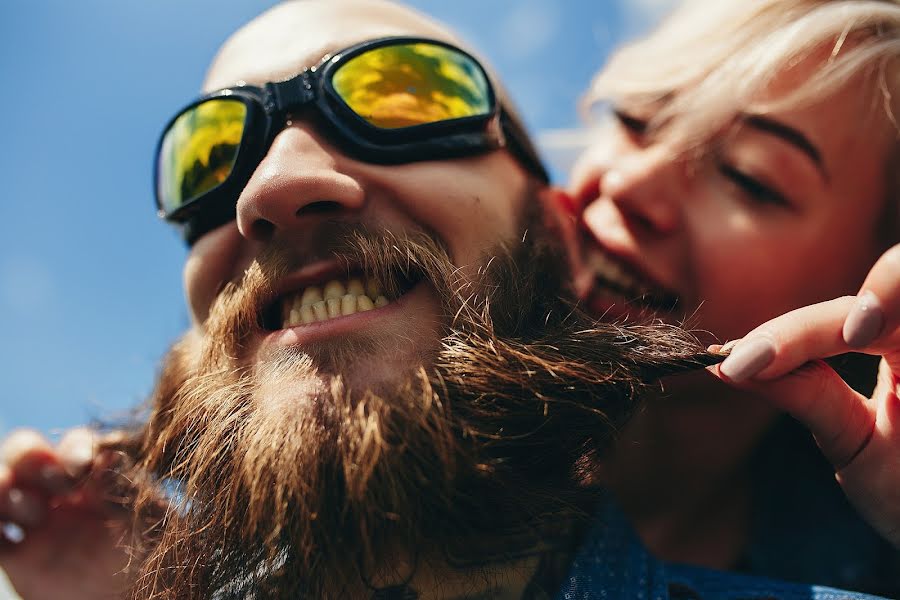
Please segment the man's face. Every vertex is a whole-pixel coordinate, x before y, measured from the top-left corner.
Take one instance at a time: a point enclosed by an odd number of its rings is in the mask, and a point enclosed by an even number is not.
[[[520,166],[504,151],[467,158],[386,166],[365,163],[347,157],[333,145],[326,128],[302,113],[280,132],[237,201],[237,220],[206,234],[194,245],[184,270],[186,292],[194,322],[202,326],[224,282],[239,280],[246,268],[265,251],[276,246],[292,257],[289,272],[278,285],[279,299],[262,333],[249,342],[248,360],[264,361],[283,348],[301,348],[315,359],[326,346],[330,357],[339,355],[343,364],[317,365],[321,369],[338,371],[357,387],[392,379],[402,368],[427,362],[440,336],[439,299],[427,282],[415,285],[382,307],[362,312],[363,304],[378,300],[376,292],[355,303],[353,298],[372,276],[363,265],[344,265],[334,257],[331,244],[340,231],[354,227],[401,236],[423,231],[445,248],[456,267],[475,270],[497,244],[520,238],[527,179]],[[206,92],[243,82],[255,84],[285,79],[320,61],[325,55],[363,41],[391,35],[418,35],[447,39],[446,33],[421,18],[392,5],[360,0],[332,2],[310,1],[283,4],[245,27],[226,44],[207,76]],[[369,350],[354,353],[352,347]]]
[[[185,268],[186,290],[195,326],[168,356],[157,384],[134,479],[150,473],[160,482],[179,481],[187,507],[169,513],[142,573],[173,573],[168,598],[184,598],[187,590],[225,588],[271,578],[261,598],[317,597],[369,597],[372,582],[390,585],[412,573],[414,586],[441,586],[445,576],[427,576],[429,569],[446,570],[452,547],[475,568],[490,568],[490,544],[480,549],[472,540],[502,540],[536,517],[553,524],[555,544],[568,545],[566,524],[584,517],[596,500],[596,459],[610,442],[610,431],[630,413],[642,377],[662,367],[681,365],[698,350],[692,340],[670,329],[594,327],[559,296],[566,273],[555,237],[546,231],[534,185],[508,153],[501,151],[462,159],[380,166],[352,160],[333,145],[326,128],[306,114],[298,114],[278,136],[238,199],[236,220],[204,235],[195,243]],[[403,34],[447,38],[440,29],[398,7],[375,0],[308,0],[280,5],[231,38],[212,67],[205,89],[285,79],[320,61],[327,54],[373,38]],[[155,501],[159,492],[151,480],[138,504]],[[365,285],[373,279],[384,284],[386,304]],[[521,539],[511,536],[516,556],[523,551]],[[455,570],[471,585],[471,571]],[[382,306],[360,312],[366,301]],[[356,311],[343,311],[346,298]]]

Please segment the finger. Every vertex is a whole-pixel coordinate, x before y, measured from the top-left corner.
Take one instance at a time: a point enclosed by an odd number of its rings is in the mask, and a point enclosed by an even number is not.
[[[111,508],[120,508],[129,501],[133,487],[125,473],[129,464],[128,454],[117,448],[125,441],[125,433],[121,431],[111,431],[102,435],[91,431],[92,450],[93,454],[89,472],[78,492],[79,503],[83,506],[105,511]],[[88,440],[83,436],[78,436],[83,444]]]
[[[850,464],[867,446],[872,437],[876,424],[876,413],[865,397],[850,388],[832,368],[822,361],[812,361],[775,380],[764,381],[753,380],[740,385],[741,389],[749,390],[798,419],[811,431],[825,456],[838,469]]]
[[[4,493],[0,494],[0,521],[14,523],[25,528],[33,528],[39,526],[43,521],[47,512],[47,505],[43,496],[27,489],[16,487],[9,487]]]
[[[850,351],[841,333],[843,324],[855,300],[853,297],[845,297],[797,309],[762,324],[733,345],[729,356],[721,365],[719,373],[728,380],[738,383],[752,379],[769,380],[782,376],[809,361],[837,355]]]
[[[886,363],[882,362],[879,372],[879,382],[875,392],[877,417],[875,431],[863,454],[837,473],[837,477],[848,497],[868,522],[875,525],[880,534],[900,549],[900,488],[897,484],[900,469],[900,423],[900,403],[898,382]]]
[[[44,519],[47,509],[46,502],[42,496],[32,491],[16,487],[13,482],[14,477],[11,469],[4,465],[0,465],[0,524],[4,524],[2,536],[10,542],[16,542],[15,535],[5,535],[9,532],[14,534],[14,530],[6,525],[13,525],[18,528],[38,526]]]
[[[0,464],[5,464],[11,471],[16,486],[36,488],[50,494],[61,494],[71,489],[75,482],[66,472],[48,441],[40,434],[32,430],[23,429],[13,432],[0,447]]]
[[[77,428],[69,431],[64,435],[57,447],[57,454],[60,462],[70,476],[77,478],[87,473],[95,459],[98,440],[96,435],[92,430],[85,428]]]
[[[854,305],[843,326],[843,336],[848,345],[855,348],[861,348],[867,346],[880,337],[884,332],[896,330],[900,325],[900,243],[891,248],[880,257],[867,276]]]

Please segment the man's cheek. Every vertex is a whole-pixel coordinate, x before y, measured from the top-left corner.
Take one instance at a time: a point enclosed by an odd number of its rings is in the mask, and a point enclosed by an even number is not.
[[[585,264],[583,258],[586,248],[581,246],[587,242],[584,236],[578,236],[579,211],[573,198],[566,192],[557,188],[547,188],[538,194],[546,229],[553,238],[560,240],[572,278],[570,284],[576,297],[584,299],[590,292],[593,281],[593,276]]]
[[[230,223],[204,235],[194,244],[186,261],[183,273],[184,287],[193,322],[197,324],[203,323],[208,317],[210,308],[224,283],[234,278],[238,273],[242,243],[242,238],[234,223]]]

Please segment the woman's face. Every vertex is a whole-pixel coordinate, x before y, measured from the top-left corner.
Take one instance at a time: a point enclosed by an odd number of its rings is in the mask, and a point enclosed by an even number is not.
[[[885,213],[887,159],[892,150],[894,130],[883,113],[880,97],[861,92],[872,87],[860,77],[813,105],[761,113],[749,108],[712,141],[704,159],[680,158],[663,135],[649,135],[642,129],[649,115],[616,106],[615,121],[579,161],[572,175],[572,192],[583,211],[584,260],[595,280],[588,299],[591,309],[611,320],[647,312],[706,331],[719,341],[739,337],[763,321],[801,305],[855,292],[886,241],[878,238],[879,224]],[[762,101],[791,89],[817,65],[801,65],[776,77]]]

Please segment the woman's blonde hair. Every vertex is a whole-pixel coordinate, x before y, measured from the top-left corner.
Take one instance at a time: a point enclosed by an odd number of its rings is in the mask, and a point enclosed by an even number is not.
[[[796,89],[765,105],[767,109],[814,100],[825,96],[859,72],[871,77],[874,107],[883,109],[900,135],[900,0],[687,0],[652,35],[617,52],[593,82],[587,101],[602,100],[628,104],[643,103],[658,105],[649,126],[677,122],[676,138],[700,144],[755,101],[774,75],[826,49],[821,67]]]

